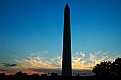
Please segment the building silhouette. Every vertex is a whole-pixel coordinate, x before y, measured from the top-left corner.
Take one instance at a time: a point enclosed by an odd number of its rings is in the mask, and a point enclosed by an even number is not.
[[[63,54],[62,67],[62,76],[72,76],[72,72],[71,61],[71,38],[70,25],[70,10],[68,5],[67,3],[64,9],[64,27],[63,40]]]

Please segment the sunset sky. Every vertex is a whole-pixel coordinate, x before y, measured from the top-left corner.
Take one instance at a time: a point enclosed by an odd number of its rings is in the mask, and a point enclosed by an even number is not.
[[[30,73],[39,72],[39,73],[43,72],[48,69],[52,70],[54,69],[61,70],[62,52],[63,31],[64,23],[64,8],[66,4],[67,3],[68,3],[70,8],[71,14],[71,34],[72,42],[71,40],[72,46],[72,65],[73,69],[86,70],[92,70],[92,67],[101,62],[101,61],[105,61],[109,60],[112,61],[116,58],[121,56],[121,0],[0,0],[0,73],[3,72],[10,73],[14,73],[21,70],[22,71]]]

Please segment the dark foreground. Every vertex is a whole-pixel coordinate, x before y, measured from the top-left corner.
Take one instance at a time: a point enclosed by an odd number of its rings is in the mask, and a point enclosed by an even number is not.
[[[8,75],[4,75],[6,76],[0,76],[0,80],[121,80],[121,77],[109,77],[111,78],[107,77],[109,78],[104,77],[90,76],[82,76],[84,77],[80,76],[67,77],[57,76],[45,76],[47,77],[43,76],[31,76],[33,75],[22,76]]]

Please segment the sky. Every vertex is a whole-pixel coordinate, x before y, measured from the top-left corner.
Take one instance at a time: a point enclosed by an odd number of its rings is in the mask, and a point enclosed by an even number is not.
[[[40,74],[43,70],[48,71],[45,69],[56,69],[61,70],[62,52],[63,35],[64,19],[64,8],[67,2],[69,6],[71,14],[71,34],[72,56],[72,67],[73,69],[84,70],[92,70],[93,66],[94,66],[102,61],[112,61],[118,57],[121,57],[121,0],[0,0],[0,72],[10,73],[14,73],[21,70],[22,71],[30,73],[39,72]]]

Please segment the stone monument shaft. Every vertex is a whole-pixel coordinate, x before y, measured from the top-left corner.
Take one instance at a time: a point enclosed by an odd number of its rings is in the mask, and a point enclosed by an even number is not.
[[[72,76],[72,72],[71,61],[71,38],[70,25],[70,10],[68,5],[67,3],[64,9],[64,27],[63,40],[63,54],[62,67],[62,76]]]

